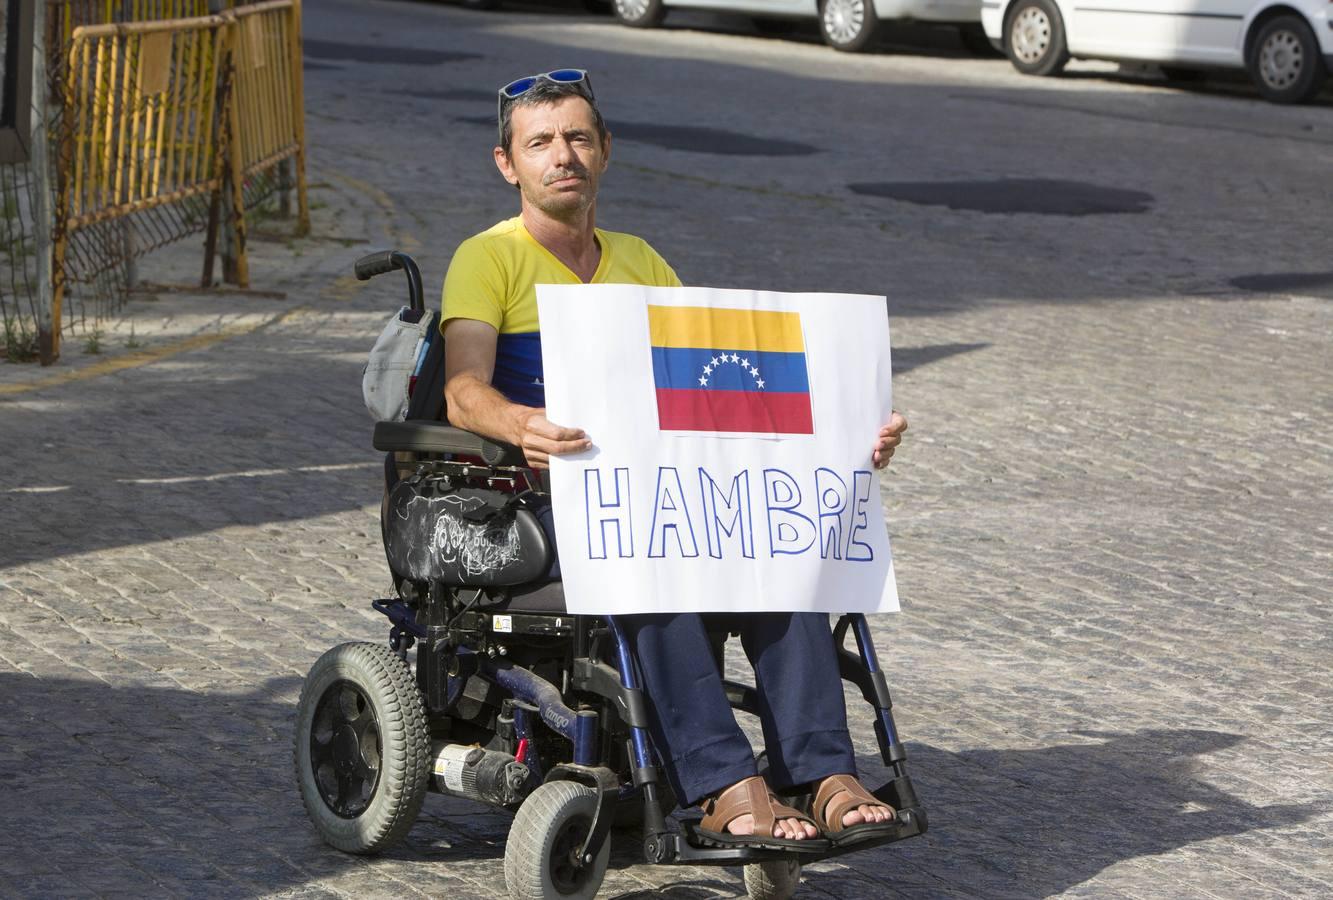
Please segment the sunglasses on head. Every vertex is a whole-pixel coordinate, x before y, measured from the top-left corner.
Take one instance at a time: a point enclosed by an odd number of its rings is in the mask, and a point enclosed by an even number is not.
[[[527,76],[515,80],[499,89],[500,96],[506,99],[513,100],[525,93],[543,79],[556,83],[565,84],[575,84],[582,83],[588,94],[592,94],[590,80],[587,71],[579,69],[558,69],[550,72]]]
[[[588,73],[584,70],[569,68],[527,76],[515,80],[498,89],[497,112],[501,115],[506,102],[510,102],[521,96],[543,80],[559,84],[572,84],[579,85],[579,89],[590,101],[594,98]]]

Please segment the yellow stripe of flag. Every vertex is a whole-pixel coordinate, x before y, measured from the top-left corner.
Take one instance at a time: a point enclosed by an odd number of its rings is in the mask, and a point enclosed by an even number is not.
[[[788,312],[698,307],[677,307],[648,305],[651,346],[747,351],[804,352],[799,313]]]

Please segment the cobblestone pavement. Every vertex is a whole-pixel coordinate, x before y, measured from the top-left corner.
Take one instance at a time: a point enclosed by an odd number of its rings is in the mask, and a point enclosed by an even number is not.
[[[1333,112],[1271,107],[1231,88],[1176,91],[1089,65],[1060,80],[1019,79],[1005,63],[934,50],[842,57],[810,44],[724,33],[742,25],[686,18],[689,27],[642,34],[563,10],[479,14],[441,5],[311,0],[306,18],[315,238],[257,245],[254,283],[286,298],[203,297],[172,301],[252,319],[242,334],[116,371],[0,396],[0,786],[0,896],[498,896],[507,817],[433,796],[407,842],[373,860],[343,856],[317,841],[291,778],[290,731],[300,680],[318,654],[339,641],[385,636],[368,602],[386,587],[377,523],[379,469],[359,395],[359,365],[400,286],[346,277],[357,254],[392,244],[418,255],[433,292],[459,239],[510,213],[515,201],[489,164],[493,87],[517,75],[578,63],[590,67],[618,142],[599,222],[648,237],[692,284],[886,292],[894,330],[896,404],[911,420],[910,440],[883,481],[905,612],[874,621],[918,787],[932,815],[927,837],[807,867],[805,894],[844,897],[1309,897],[1333,895],[1333,515],[1333,271],[1326,251]],[[735,898],[744,892],[735,869],[647,869],[621,837],[603,893],[609,897]],[[851,698],[858,754],[870,780],[882,775],[863,706]],[[180,247],[150,264],[195,272],[197,248]],[[5,384],[47,374],[6,369]]]

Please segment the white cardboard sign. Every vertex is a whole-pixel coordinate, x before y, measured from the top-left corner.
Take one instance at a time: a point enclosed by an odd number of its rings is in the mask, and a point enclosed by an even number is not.
[[[891,413],[891,371],[886,298],[862,295],[773,293],[701,288],[655,288],[630,285],[537,286],[548,419],[586,430],[594,446],[584,453],[552,458],[551,477],[556,534],[569,612],[605,614],[766,611],[883,612],[899,609],[891,554],[871,452],[877,433]]]

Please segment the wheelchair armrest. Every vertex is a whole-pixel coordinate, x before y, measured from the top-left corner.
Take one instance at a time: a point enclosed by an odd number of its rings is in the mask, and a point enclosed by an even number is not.
[[[478,457],[490,466],[515,466],[524,467],[528,465],[522,452],[518,447],[504,443],[491,441],[473,433],[437,422],[412,420],[408,421],[382,421],[375,423],[373,445],[378,450],[429,453],[448,453]]]

